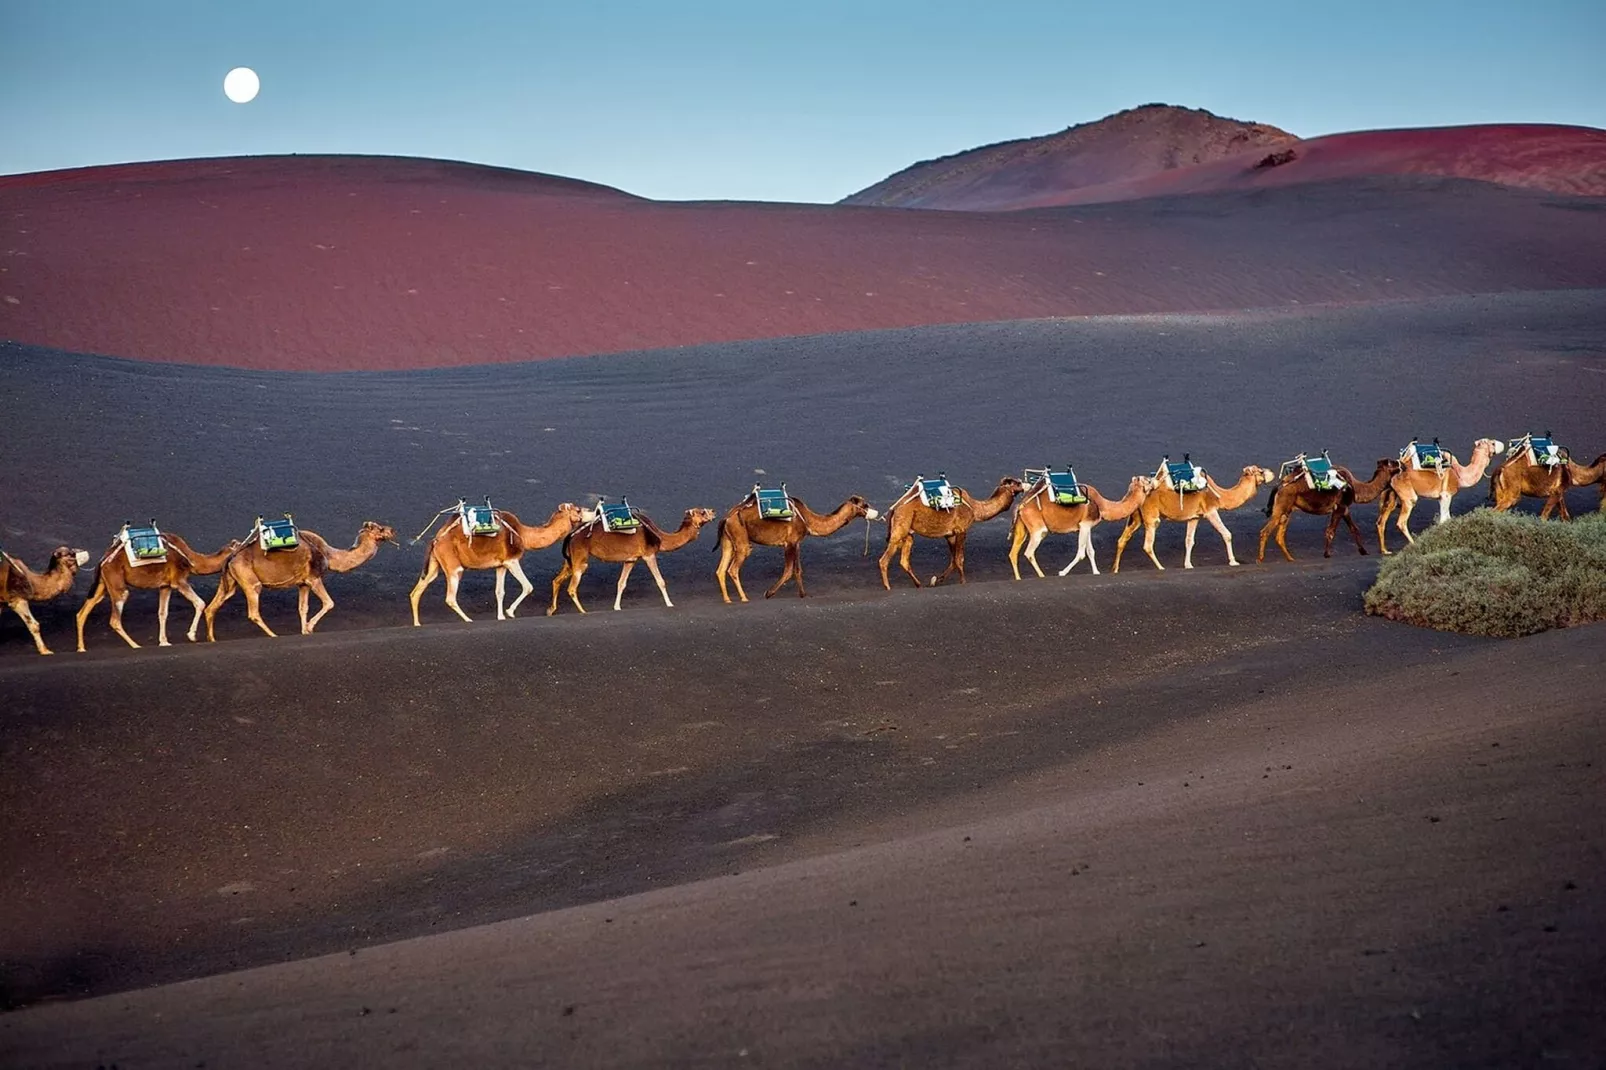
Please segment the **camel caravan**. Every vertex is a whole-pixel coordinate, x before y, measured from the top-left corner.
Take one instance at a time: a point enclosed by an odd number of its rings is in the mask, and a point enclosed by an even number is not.
[[[1572,488],[1599,485],[1606,512],[1606,453],[1582,465],[1550,435],[1528,433],[1510,443],[1480,437],[1463,462],[1441,444],[1414,440],[1396,455],[1379,459],[1366,480],[1322,453],[1300,453],[1273,470],[1248,464],[1225,486],[1187,455],[1130,477],[1120,497],[1111,499],[1078,477],[1072,466],[1026,469],[1020,478],[1006,474],[984,498],[939,476],[917,476],[884,511],[856,494],[820,514],[786,488],[755,485],[717,523],[715,578],[723,602],[748,601],[740,573],[756,546],[782,550],[781,573],[764,592],[769,599],[790,583],[805,597],[802,542],[839,533],[861,518],[868,524],[884,519],[887,538],[877,563],[882,586],[890,591],[893,561],[917,588],[965,578],[965,547],[970,528],[1010,513],[1011,527],[1007,557],[1017,581],[1022,557],[1044,579],[1037,553],[1050,535],[1076,535],[1075,555],[1057,574],[1065,576],[1084,560],[1099,574],[1092,532],[1103,521],[1122,521],[1111,569],[1117,573],[1128,542],[1142,529],[1144,553],[1158,570],[1165,569],[1155,552],[1156,532],[1163,521],[1185,524],[1183,569],[1192,569],[1196,528],[1203,519],[1221,536],[1229,566],[1240,565],[1222,513],[1240,508],[1268,487],[1256,561],[1263,562],[1270,541],[1292,562],[1285,533],[1296,512],[1327,518],[1323,556],[1330,557],[1339,526],[1346,526],[1360,555],[1368,553],[1350,510],[1357,505],[1376,503],[1378,552],[1387,555],[1386,529],[1390,518],[1407,543],[1414,541],[1407,522],[1419,500],[1436,501],[1438,524],[1448,520],[1455,495],[1489,478],[1487,505],[1504,512],[1526,497],[1541,501],[1540,518],[1569,519],[1565,496]],[[85,651],[86,624],[100,602],[110,603],[110,629],[132,649],[140,646],[123,626],[123,613],[131,592],[156,592],[159,646],[167,647],[169,599],[176,591],[194,610],[185,636],[194,643],[204,619],[208,642],[216,639],[216,618],[236,593],[245,595],[246,617],[270,638],[276,635],[260,613],[263,590],[296,590],[301,634],[309,636],[335,605],[325,580],[370,562],[384,543],[400,546],[393,528],[371,520],[361,524],[350,548],[334,545],[287,514],[281,519],[257,519],[248,533],[208,554],[156,523],[123,525],[95,565],[92,589],[76,615],[77,651]],[[421,626],[421,600],[436,578],[445,577],[445,605],[464,623],[472,621],[458,601],[461,581],[468,571],[493,571],[497,620],[511,619],[535,588],[521,563],[525,553],[558,546],[561,558],[546,614],[556,614],[564,594],[582,614],[579,584],[593,562],[618,564],[613,609],[619,610],[634,565],[644,563],[668,608],[674,606],[656,557],[691,545],[718,514],[707,508],[687,509],[674,530],[665,530],[624,499],[585,507],[563,502],[544,521],[532,525],[486,499],[482,506],[460,501],[438,512],[411,543],[429,537],[423,564],[409,597],[413,625]],[[40,654],[51,654],[29,606],[66,595],[92,555],[62,545],[38,573],[0,549],[0,603],[21,617]],[[916,537],[944,540],[948,567],[923,583],[911,565]],[[197,594],[192,579],[219,576],[210,601]],[[521,588],[510,604],[505,597],[509,575]],[[321,606],[308,615],[314,594]]]

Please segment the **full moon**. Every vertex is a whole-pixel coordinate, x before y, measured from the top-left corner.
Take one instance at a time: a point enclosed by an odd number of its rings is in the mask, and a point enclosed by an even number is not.
[[[247,67],[238,67],[229,71],[224,79],[223,86],[224,92],[228,99],[240,105],[249,102],[257,96],[260,88],[260,80],[255,71]]]

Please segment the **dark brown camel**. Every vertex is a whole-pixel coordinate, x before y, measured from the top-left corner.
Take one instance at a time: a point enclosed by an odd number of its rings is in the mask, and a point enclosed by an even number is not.
[[[1361,555],[1368,554],[1349,510],[1352,505],[1373,503],[1389,488],[1391,479],[1401,467],[1396,459],[1379,459],[1372,479],[1360,482],[1346,467],[1334,465],[1334,469],[1347,485],[1341,490],[1319,490],[1308,486],[1302,469],[1290,473],[1272,490],[1265,509],[1270,520],[1261,528],[1257,562],[1263,562],[1268,538],[1274,536],[1278,546],[1289,561],[1295,560],[1286,545],[1285,536],[1288,525],[1295,511],[1329,516],[1324,542],[1324,557],[1332,557],[1332,546],[1340,521],[1347,525]]]

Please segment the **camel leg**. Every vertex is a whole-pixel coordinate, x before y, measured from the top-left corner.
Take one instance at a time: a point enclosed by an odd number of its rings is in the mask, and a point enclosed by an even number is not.
[[[507,577],[505,566],[495,568],[495,589],[497,608],[497,620],[501,621],[506,619],[505,600],[506,581]]]
[[[1386,528],[1388,520],[1399,504],[1397,496],[1386,491],[1379,502],[1376,528],[1380,550],[1380,555],[1385,556],[1391,555],[1386,546]]]
[[[1289,526],[1292,514],[1286,513],[1275,521],[1274,537],[1277,545],[1288,561],[1292,562],[1294,558],[1286,545],[1286,532]],[[1263,560],[1263,548],[1261,554],[1256,561]],[[1264,534],[1262,540],[1262,549],[1264,546]]]
[[[106,588],[103,579],[97,577],[97,582],[92,592],[76,614],[77,646],[77,652],[86,652],[84,635],[87,620],[95,606],[106,596]]]
[[[1417,496],[1413,493],[1409,496],[1401,494],[1395,524],[1395,525],[1403,534],[1408,544],[1414,542],[1408,527],[1408,518],[1414,506]]]
[[[1332,554],[1332,545],[1343,514],[1342,508],[1336,508],[1329,516],[1324,535],[1324,558],[1330,558]]]
[[[1015,580],[1019,581],[1021,578],[1018,561],[1023,544],[1028,540],[1028,534],[1025,527],[1019,520],[1018,514],[1016,520],[1012,526],[1010,547],[1008,551],[1008,557]]]
[[[409,595],[410,604],[412,609],[414,627],[421,626],[419,607],[422,595],[440,571],[440,566],[431,547],[424,569]]]
[[[913,571],[911,565],[912,551],[915,537],[911,534],[905,538],[899,549],[899,562],[902,569],[910,578],[916,587],[920,588],[922,584],[918,577]]]
[[[328,592],[321,577],[311,577],[308,582],[313,592],[317,594],[322,604],[320,610],[312,617],[306,629],[305,634],[311,634],[321,619],[333,609],[335,604],[333,598]]]
[[[1032,531],[1026,544],[1024,552],[1027,559],[1039,578],[1046,578],[1036,557],[1036,551],[1046,536],[1047,528]],[[1011,565],[1015,568],[1016,578],[1020,578],[1014,555],[1014,548],[1012,548]]]
[[[191,642],[196,642],[199,627],[205,607],[205,603],[187,580],[183,579],[176,584],[176,589],[190,602],[194,609],[194,615],[187,633],[187,639]]]
[[[901,538],[896,539],[889,533],[889,538],[885,549],[878,562],[879,569],[884,589],[890,590],[889,565],[895,556],[901,555],[901,566],[905,572],[909,573],[916,586],[920,587],[920,582],[909,569],[908,556],[908,546]],[[912,543],[912,536],[908,536],[909,542]]]
[[[674,608],[669,596],[666,584],[657,565],[655,555],[648,555],[643,559],[658,586],[665,603],[666,607]]]
[[[789,544],[784,547],[784,561],[782,574],[779,578],[766,592],[765,597],[770,598],[783,588],[785,584],[795,576],[799,578],[799,584],[801,592],[801,582],[799,569],[797,561],[797,548],[795,544]]]
[[[955,534],[950,534],[944,537],[949,551],[949,562],[943,572],[932,577],[930,581],[931,586],[939,585],[958,569],[959,536]]]
[[[459,565],[446,573],[446,591],[445,600],[447,605],[465,622],[472,622],[470,617],[463,611],[457,600],[457,596],[461,579],[464,573],[463,567]]]
[[[519,606],[534,591],[534,586],[523,571],[521,562],[517,558],[506,561],[505,568],[521,586],[521,592],[508,608],[506,616],[510,619],[514,617]]]
[[[741,581],[740,572],[751,552],[751,545],[745,545],[733,553],[731,564],[728,574],[730,579],[734,584],[741,601],[745,603],[748,599]]]
[[[547,612],[548,616],[555,615],[564,582],[569,578],[572,570],[570,562],[566,556],[552,584],[552,594],[551,603]]]
[[[218,588],[206,608],[205,615],[208,642],[215,642],[215,618],[222,605],[231,598],[235,590],[236,585],[230,573],[226,568],[220,577]]]
[[[141,646],[129,636],[122,624],[122,611],[129,597],[130,592],[126,588],[110,599],[110,628],[128,643],[130,647],[137,649]]]
[[[262,631],[270,637],[277,637],[276,633],[267,625],[260,612],[260,601],[261,585],[254,581],[247,583],[242,581],[241,588],[247,604],[247,611],[248,619],[257,624]]]
[[[1229,566],[1236,567],[1241,563],[1235,558],[1232,536],[1219,514],[1219,509],[1211,509],[1204,516],[1222,537],[1227,553]],[[1190,543],[1192,531],[1190,531]]]
[[[34,641],[39,655],[49,655],[53,653],[46,645],[42,639],[41,630],[36,620],[31,613],[27,600],[23,598],[14,598],[8,603],[14,612],[21,618]]]
[[[622,609],[622,598],[629,576],[633,569],[635,560],[628,560],[623,563],[616,587],[616,600],[613,608],[616,612]]]
[[[1347,526],[1357,547],[1358,553],[1363,556],[1367,554],[1359,530],[1352,517],[1349,507],[1345,505],[1340,507],[1339,511],[1344,522]]]
[[[171,645],[167,637],[167,624],[169,605],[172,592],[172,588],[164,586],[158,591],[158,647],[167,647]]]
[[[1085,555],[1090,565],[1092,574],[1098,575],[1099,571],[1097,566],[1095,549],[1091,534],[1098,521],[1084,521],[1079,524],[1078,533],[1078,550],[1077,557],[1072,561],[1073,565]]]
[[[719,560],[716,566],[715,574],[716,580],[721,592],[722,599],[725,604],[731,604],[727,583],[727,576],[733,557],[733,548],[730,540],[722,532],[718,546]]]
[[[956,537],[956,543],[953,554],[954,564],[957,569],[960,583],[964,585],[967,581],[965,573],[965,548],[967,536],[967,531],[960,531]]]
[[[1451,516],[1451,503],[1453,495],[1447,492],[1440,494],[1439,503],[1439,513],[1437,523],[1441,524],[1447,522]]]
[[[308,584],[304,583],[297,586],[298,613],[300,628],[300,634],[305,635],[311,634],[311,628],[308,622],[310,590]]]
[[[795,579],[799,598],[806,597],[803,566],[801,560],[801,543],[792,546],[791,550],[795,559]]]
[[[578,587],[583,573],[588,566],[586,560],[566,567],[569,573],[567,591],[571,600],[582,614],[586,613],[577,596]]]

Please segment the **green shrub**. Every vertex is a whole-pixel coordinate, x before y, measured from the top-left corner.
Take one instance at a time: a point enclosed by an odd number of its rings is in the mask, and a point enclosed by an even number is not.
[[[1410,547],[1383,562],[1376,581],[1364,596],[1365,612],[1430,628],[1494,637],[1517,637],[1553,628],[1606,620],[1606,514],[1594,513],[1572,522],[1540,521],[1536,517],[1480,509],[1425,531]]]

